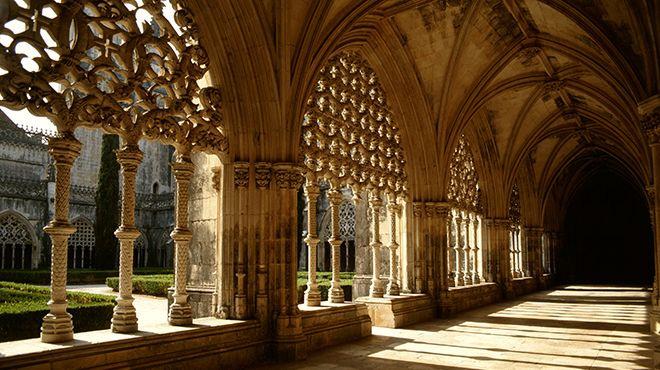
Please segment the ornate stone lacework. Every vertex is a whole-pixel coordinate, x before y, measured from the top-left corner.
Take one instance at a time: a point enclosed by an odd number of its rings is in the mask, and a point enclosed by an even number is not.
[[[509,201],[508,217],[511,222],[515,224],[520,224],[521,220],[520,197],[519,188],[517,184],[514,184],[511,193]]]
[[[480,197],[479,177],[478,176],[469,144],[463,135],[461,136],[455,149],[450,164],[449,184],[447,197],[456,207],[471,211],[479,211],[481,206]]]
[[[309,110],[306,112],[303,124],[302,149],[306,166],[312,171],[327,179],[346,184],[354,183],[368,185],[374,188],[399,193],[405,190],[406,178],[404,171],[404,157],[400,142],[399,130],[392,117],[382,88],[376,76],[365,60],[357,52],[342,52],[331,58],[321,70],[315,91],[308,101]]]
[[[13,1],[4,1],[6,22],[0,31],[0,105],[15,109],[28,108],[33,114],[50,118],[61,133],[72,133],[77,126],[84,125],[96,127],[134,139],[144,136],[188,148],[216,152],[226,152],[228,142],[222,132],[222,119],[219,88],[200,88],[198,82],[208,69],[208,56],[198,40],[198,31],[189,10],[182,1],[118,0],[90,1]],[[174,7],[174,23],[165,18],[163,9],[167,6]]]
[[[92,251],[95,244],[95,238],[93,225],[89,220],[82,218],[78,218],[71,223],[76,228],[76,232],[68,239],[69,253],[69,257],[72,261],[71,268],[88,268],[92,267],[91,262]]]
[[[355,206],[349,202],[346,201],[341,203],[340,208],[340,220],[339,224],[340,228],[340,235],[342,240],[346,241],[355,239]]]
[[[7,269],[14,269],[31,268],[31,259],[33,244],[32,232],[24,222],[15,214],[11,213],[6,213],[0,217],[0,252],[2,253],[0,257],[0,268]]]
[[[479,179],[470,147],[465,137],[461,136],[457,144],[450,162],[449,185],[446,193],[452,207],[451,211],[448,215],[449,219],[447,228],[449,249],[447,266],[449,286],[464,286],[482,283],[483,275],[481,237],[481,215],[482,209]]]

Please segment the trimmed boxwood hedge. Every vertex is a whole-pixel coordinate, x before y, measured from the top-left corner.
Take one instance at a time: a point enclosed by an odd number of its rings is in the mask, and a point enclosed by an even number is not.
[[[50,285],[50,270],[45,270],[0,270],[0,281],[9,281],[13,282],[43,285]],[[74,269],[67,272],[67,284],[73,285],[80,284],[100,284],[104,283],[107,277],[118,276],[118,270],[113,270]],[[159,268],[134,269],[134,274],[139,275],[166,274],[171,274],[173,269]]]
[[[172,286],[174,282],[174,276],[170,274],[161,274],[159,275],[151,275],[133,276],[132,280],[133,286],[133,293],[165,297],[167,298],[168,288]],[[331,272],[320,272],[316,274],[322,299],[327,301],[331,277]],[[349,302],[352,298],[352,281],[355,273],[351,272],[340,272],[341,284],[344,291],[345,299]],[[307,281],[307,272],[298,272],[297,286],[298,299],[302,304]],[[118,290],[119,280],[117,277],[110,277],[106,279],[106,285],[116,291]]]
[[[0,341],[8,341],[39,337],[42,319],[49,311],[46,303],[50,297],[50,288],[7,282],[0,282]],[[68,312],[73,315],[74,332],[80,332],[104,329],[109,329],[114,305],[114,298],[109,296],[77,292],[68,292]]]
[[[174,282],[174,275],[170,274],[161,274],[159,275],[148,275],[134,276],[132,277],[133,293],[165,297],[167,297],[168,289]],[[119,277],[108,277],[106,280],[106,285],[113,289],[114,291],[118,291],[119,281]]]

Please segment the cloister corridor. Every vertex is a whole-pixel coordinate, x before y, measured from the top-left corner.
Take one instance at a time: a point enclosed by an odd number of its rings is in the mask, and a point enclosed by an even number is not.
[[[570,285],[525,296],[513,301],[499,303],[462,313],[451,319],[440,319],[399,329],[373,327],[373,335],[362,340],[322,350],[310,355],[306,360],[288,364],[263,366],[262,369],[420,369],[440,368],[467,369],[647,369],[652,367],[653,348],[648,329],[647,309],[650,293],[646,288],[626,286]]]

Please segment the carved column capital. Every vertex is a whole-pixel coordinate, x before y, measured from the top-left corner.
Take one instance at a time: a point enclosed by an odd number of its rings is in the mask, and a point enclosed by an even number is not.
[[[275,179],[277,186],[281,189],[291,189],[296,190],[301,187],[305,180],[303,176],[303,169],[299,166],[295,164],[289,163],[277,163],[272,166],[274,173]]]
[[[413,205],[413,216],[419,218],[424,214],[424,203],[420,202],[414,202]]]
[[[247,188],[249,183],[249,162],[235,162],[233,168],[234,166],[234,186],[238,188]]]
[[[256,187],[259,189],[266,189],[270,186],[272,175],[272,165],[267,162],[257,162],[255,165],[255,177]]]
[[[54,160],[55,164],[73,165],[73,163],[80,153],[82,146],[81,142],[79,141],[71,134],[61,137],[56,137],[48,139],[48,144],[49,152]]]

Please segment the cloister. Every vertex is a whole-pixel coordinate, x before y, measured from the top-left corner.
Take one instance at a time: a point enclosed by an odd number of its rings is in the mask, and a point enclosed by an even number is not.
[[[655,338],[660,332],[659,224],[660,196],[653,187],[660,174],[660,67],[658,63],[658,0],[579,0],[221,0],[0,0],[0,106],[51,120],[57,131],[46,139],[54,166],[53,215],[44,229],[50,240],[51,295],[39,338],[0,344],[0,368],[239,368],[267,364],[284,368],[333,365],[358,368],[422,365],[485,368],[497,365],[632,368],[653,365]],[[71,171],[84,146],[75,134],[81,129],[119,135],[122,144],[115,154],[121,170],[121,219],[115,234],[119,241],[119,289],[109,330],[78,333],[67,310],[67,270],[88,266],[94,237],[86,219],[70,217]],[[132,293],[133,268],[145,265],[144,238],[136,226],[136,175],[145,155],[138,144],[149,140],[173,147],[174,224],[169,235],[174,246],[174,281],[172,300],[159,325],[139,323]],[[594,360],[572,353],[577,362],[552,362],[553,352],[519,351],[514,357],[500,357],[504,346],[466,336],[475,347],[461,348],[445,335],[493,330],[505,340],[546,335],[524,326],[537,323],[564,342],[607,344],[620,339],[623,350],[595,346]],[[20,215],[0,212],[1,268],[31,268],[35,242]],[[317,280],[318,269],[332,271],[326,301]],[[342,289],[342,271],[355,270],[352,290]],[[306,271],[306,288],[298,297],[298,269]],[[426,355],[387,354],[386,345]],[[427,340],[419,349],[397,336]],[[599,350],[610,362],[597,363]],[[339,359],[351,349],[362,353]]]

